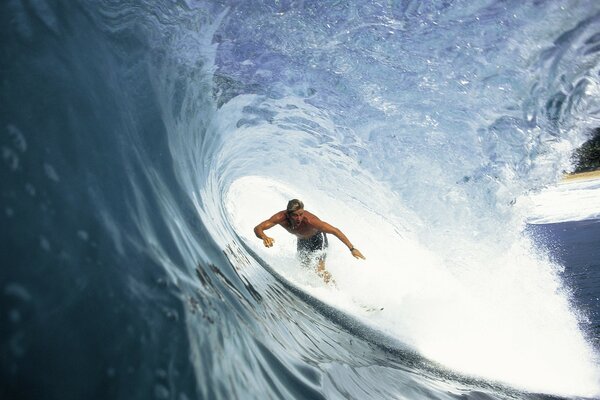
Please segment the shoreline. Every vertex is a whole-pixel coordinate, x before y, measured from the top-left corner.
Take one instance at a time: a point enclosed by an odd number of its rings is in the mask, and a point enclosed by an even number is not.
[[[599,179],[600,177],[600,170],[593,170],[595,171],[591,171],[578,173],[565,174],[561,180],[561,182],[568,182],[584,180],[590,180]]]

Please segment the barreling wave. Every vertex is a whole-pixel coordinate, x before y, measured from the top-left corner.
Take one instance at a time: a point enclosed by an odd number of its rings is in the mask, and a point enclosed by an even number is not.
[[[30,184],[40,188],[59,183],[62,189],[48,191],[49,204],[68,204],[89,219],[69,217],[54,237],[42,228],[42,250],[78,254],[69,237],[74,231],[88,244],[102,242],[101,264],[125,267],[109,275],[119,283],[115,300],[135,310],[116,330],[143,333],[148,350],[163,356],[140,356],[140,365],[167,365],[148,378],[155,395],[163,399],[178,391],[207,398],[463,398],[529,396],[528,392],[591,397],[600,393],[597,353],[589,341],[586,317],[575,308],[558,266],[536,248],[522,232],[525,211],[515,199],[553,183],[569,164],[569,154],[597,124],[600,10],[593,2],[554,2],[550,4],[463,2],[377,4],[368,2],[324,4],[285,2],[209,3],[190,1],[170,2],[81,2],[61,7],[43,2],[11,1],[6,7],[15,41],[6,51],[30,62],[24,71],[12,63],[5,97],[14,99],[8,124],[12,139],[3,152],[7,166],[18,156],[47,166]],[[337,287],[325,287],[295,264],[293,241],[275,231],[277,246],[267,251],[252,234],[252,226],[277,211],[292,197],[302,198],[308,209],[342,229],[368,258],[361,264],[332,242],[328,262]],[[29,78],[41,86],[41,94],[54,98],[42,107],[20,110],[35,90],[18,91]],[[65,277],[79,274],[76,257],[66,258]],[[163,355],[162,350],[171,330],[178,337]],[[46,124],[49,134],[43,139],[31,135]],[[19,153],[20,136],[32,145]],[[145,307],[149,302],[162,312],[158,316]],[[120,365],[111,374],[126,377]],[[14,170],[10,186],[21,181]],[[144,372],[135,383],[146,385]]]

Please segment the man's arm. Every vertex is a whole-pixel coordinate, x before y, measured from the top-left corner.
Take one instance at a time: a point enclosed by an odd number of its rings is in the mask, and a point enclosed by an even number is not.
[[[274,239],[267,236],[263,231],[269,229],[283,221],[285,217],[284,212],[279,212],[270,218],[262,222],[254,228],[254,233],[258,238],[263,240],[263,244],[267,247],[273,247]]]
[[[346,236],[337,228],[333,226],[328,223],[321,220],[317,217],[311,214],[309,221],[315,227],[323,232],[335,235],[340,241],[346,245],[351,252],[354,257],[358,259],[366,259],[359,250],[355,248]]]

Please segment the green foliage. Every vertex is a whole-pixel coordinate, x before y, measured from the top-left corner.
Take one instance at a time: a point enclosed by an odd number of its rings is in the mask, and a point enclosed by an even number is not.
[[[574,173],[585,172],[600,169],[600,128],[596,128],[593,132],[591,139],[586,142],[573,153],[573,160],[575,167]]]

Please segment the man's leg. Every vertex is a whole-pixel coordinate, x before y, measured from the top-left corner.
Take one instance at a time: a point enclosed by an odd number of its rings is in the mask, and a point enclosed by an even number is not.
[[[331,274],[325,269],[325,261],[323,258],[319,258],[317,266],[317,274],[322,277],[325,283],[329,283],[329,282],[332,278]]]

